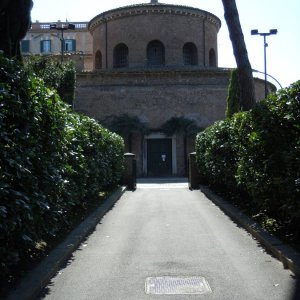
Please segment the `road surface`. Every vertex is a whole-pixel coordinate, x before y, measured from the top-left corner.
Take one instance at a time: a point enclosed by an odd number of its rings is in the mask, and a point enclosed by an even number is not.
[[[282,264],[271,256],[243,229],[236,224],[199,191],[189,191],[186,184],[139,184],[137,191],[125,193],[111,211],[107,213],[95,230],[73,255],[65,267],[54,277],[41,295],[40,299],[62,299],[128,300],[159,299],[180,300],[186,299],[251,300],[296,300],[295,292],[296,280],[291,272],[283,268]],[[207,285],[190,282],[195,279],[203,280]]]

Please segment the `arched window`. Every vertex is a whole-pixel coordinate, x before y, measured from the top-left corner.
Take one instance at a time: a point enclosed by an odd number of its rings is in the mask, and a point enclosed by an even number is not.
[[[198,63],[197,47],[196,47],[194,43],[188,42],[190,43],[186,43],[183,47],[183,64],[186,65],[197,65]]]
[[[148,66],[163,66],[165,63],[165,50],[164,46],[161,41],[155,40],[149,43],[147,47],[147,60]]]
[[[216,67],[217,65],[216,61],[216,57],[215,50],[214,49],[210,49],[209,54],[209,66],[212,67]]]
[[[128,67],[128,55],[129,51],[127,46],[125,44],[121,43],[116,46],[115,46],[113,55],[114,57],[114,62],[113,67],[116,68],[123,68]]]
[[[102,55],[100,50],[99,49],[96,53],[95,58],[95,69],[102,69]]]

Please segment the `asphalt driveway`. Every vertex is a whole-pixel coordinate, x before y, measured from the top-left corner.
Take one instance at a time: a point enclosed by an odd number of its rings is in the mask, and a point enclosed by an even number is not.
[[[251,235],[235,223],[199,191],[189,191],[186,183],[172,183],[162,182],[158,184],[144,182],[139,184],[135,192],[126,192],[110,212],[106,214],[93,232],[73,255],[65,267],[54,277],[41,295],[41,299],[76,299],[119,300],[168,299],[172,300],[195,299],[243,299],[259,300],[263,299],[282,300],[295,299],[296,280],[291,272],[283,268],[282,264],[266,252]],[[208,288],[202,290],[203,294],[198,294],[192,281],[196,278],[205,280]],[[171,291],[171,295],[155,294],[155,290],[165,294]],[[183,285],[183,288],[176,289],[177,285]],[[175,285],[176,292],[172,294],[172,289]]]

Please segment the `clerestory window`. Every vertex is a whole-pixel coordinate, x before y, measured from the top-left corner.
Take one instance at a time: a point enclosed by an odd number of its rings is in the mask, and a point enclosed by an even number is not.
[[[147,60],[148,66],[164,66],[165,64],[165,48],[162,42],[158,41],[159,40],[154,40],[149,43],[147,47]]]
[[[96,53],[95,58],[95,69],[102,69],[102,55],[100,50],[99,49]]]
[[[216,57],[215,51],[212,47],[212,49],[210,49],[209,54],[209,66],[211,67],[215,67],[217,66]]]
[[[188,42],[190,43],[186,43],[183,47],[183,64],[186,65],[197,65],[198,63],[197,47],[196,47],[194,43]]]
[[[129,52],[128,48],[125,44],[121,43],[114,47],[114,62],[113,67],[116,68],[123,68],[128,67],[128,56]]]

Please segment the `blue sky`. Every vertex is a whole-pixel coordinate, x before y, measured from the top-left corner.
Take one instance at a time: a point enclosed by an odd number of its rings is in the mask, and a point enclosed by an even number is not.
[[[267,72],[274,77],[285,87],[300,79],[300,34],[299,30],[300,0],[236,0],[242,27],[248,51],[249,58],[253,69],[264,71],[263,46],[263,37],[259,36],[251,36],[250,29],[257,29],[261,32],[269,32],[269,29],[278,29],[278,34],[267,37],[268,48],[267,49]],[[117,0],[53,0],[49,1],[41,0],[34,0],[34,6],[32,12],[32,21],[49,22],[53,22],[67,19],[71,22],[80,21],[89,21],[95,16],[107,10],[132,4],[147,3],[151,1]],[[218,36],[219,67],[236,67],[231,44],[226,23],[223,16],[224,12],[221,0],[162,0],[161,3],[191,6],[208,11],[220,18],[222,22],[222,26]],[[262,78],[264,76],[256,73],[255,76]],[[278,88],[277,83],[271,80]]]

